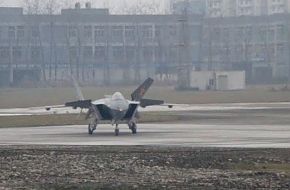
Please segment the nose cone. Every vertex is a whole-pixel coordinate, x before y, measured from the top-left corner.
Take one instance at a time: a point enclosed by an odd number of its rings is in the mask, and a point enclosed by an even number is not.
[[[111,110],[111,115],[112,113],[113,120],[118,121],[122,120],[125,116],[126,114],[126,110],[120,110],[122,109],[118,110]]]

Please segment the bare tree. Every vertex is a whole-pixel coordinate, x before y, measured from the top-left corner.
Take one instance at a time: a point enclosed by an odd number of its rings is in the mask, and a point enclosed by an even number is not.
[[[27,14],[39,14],[41,13],[40,0],[23,0],[22,2],[24,10]]]
[[[53,15],[59,12],[59,10],[61,6],[61,5],[60,1],[54,0],[44,0],[46,1],[42,2],[43,4],[43,8],[42,13],[44,14]]]
[[[30,14],[44,14],[51,15],[59,13],[62,6],[62,4],[66,4],[61,2],[63,1],[51,0],[22,0],[22,5],[24,9],[25,13]]]
[[[137,15],[146,14],[160,14],[162,9],[162,3],[158,0],[154,0],[147,2],[140,0],[137,1],[128,3],[127,1],[124,1],[123,7],[121,9],[119,8],[113,8],[112,12],[123,14]]]

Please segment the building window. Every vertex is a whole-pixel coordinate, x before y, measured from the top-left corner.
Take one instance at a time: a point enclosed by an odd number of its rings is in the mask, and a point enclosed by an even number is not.
[[[112,29],[112,34],[113,38],[121,40],[123,36],[123,27],[121,26],[113,26]]]
[[[261,42],[266,42],[267,38],[267,28],[265,26],[261,26],[259,29],[258,35]]]
[[[69,37],[71,38],[73,38],[77,37],[77,32],[78,34],[77,29],[77,27],[75,26],[70,26],[69,29]]]
[[[87,46],[85,47],[84,48],[84,57],[85,59],[92,58],[93,54],[93,52],[92,47],[88,46]]]
[[[69,57],[71,61],[74,60],[78,59],[77,58],[78,53],[76,52],[78,52],[76,47],[70,47],[69,50]]]
[[[153,60],[153,49],[154,51],[153,47],[146,47],[143,49],[143,53],[144,61],[148,62],[152,62]]]
[[[155,37],[158,38],[161,36],[161,26],[155,26]]]
[[[40,48],[38,47],[32,47],[31,50],[31,58],[32,60],[36,60],[40,59]]]
[[[151,26],[142,26],[142,34],[143,38],[152,39],[153,35],[153,27]]]
[[[21,59],[22,57],[22,48],[20,47],[13,47],[13,58],[16,59]]]
[[[25,35],[24,26],[17,26],[17,38],[19,39],[23,39]]]
[[[155,55],[156,61],[160,64],[162,61],[163,54],[162,47],[161,46],[157,46],[156,48],[155,46]]]
[[[246,28],[245,26],[245,38],[247,41],[251,41],[253,36],[253,28],[251,26],[247,26]]]
[[[126,39],[129,39],[134,40],[135,38],[135,30],[136,30],[135,26],[125,26],[125,35]]]
[[[9,57],[10,52],[9,51],[9,47],[0,47],[0,55],[1,59],[8,59]]]
[[[8,35],[9,39],[15,39],[16,35],[15,27],[13,26],[9,26],[8,31]]]
[[[170,26],[169,27],[169,33],[171,36],[175,36],[177,34],[177,30],[176,26],[172,25]]]
[[[105,46],[97,46],[95,47],[95,51],[94,55],[96,59],[100,60],[104,60],[106,55],[106,50]]]
[[[39,27],[37,26],[33,26],[31,29],[31,36],[34,38],[38,38],[40,35]]]
[[[271,42],[273,42],[275,38],[275,30],[272,28],[273,29],[269,29],[268,32],[268,40]]]
[[[176,47],[171,47],[170,50],[170,61],[174,63],[178,62],[178,48]]]
[[[92,37],[92,26],[84,26],[84,37],[88,39],[91,39]]]
[[[105,26],[95,26],[95,38],[103,38],[105,35]]]
[[[133,47],[129,46],[131,47],[126,47],[126,58],[127,60],[125,61],[131,62],[135,60],[135,49],[137,48]]]
[[[123,57],[123,47],[117,46],[118,47],[113,47],[113,56],[115,60],[115,62],[122,61]]]
[[[279,39],[284,39],[285,31],[285,26],[281,24],[282,25],[277,25],[277,37],[281,38]]]
[[[281,58],[284,54],[285,49],[283,44],[277,44],[277,54],[278,56],[276,57]]]

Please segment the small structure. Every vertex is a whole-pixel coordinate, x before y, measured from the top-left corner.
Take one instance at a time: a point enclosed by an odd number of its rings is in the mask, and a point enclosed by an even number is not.
[[[240,90],[245,89],[246,84],[245,77],[245,71],[192,71],[191,74],[190,83],[190,87],[195,89],[202,90]]]

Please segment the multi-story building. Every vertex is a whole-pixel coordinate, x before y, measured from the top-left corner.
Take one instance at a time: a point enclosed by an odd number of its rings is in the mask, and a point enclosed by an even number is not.
[[[0,8],[0,78],[3,79],[0,83],[17,83],[28,78],[47,80],[51,81],[69,78],[67,74],[72,74],[82,81],[90,81],[96,84],[123,83],[127,83],[138,82],[144,78],[158,74],[169,74],[175,72],[177,66],[179,61],[180,31],[180,16],[172,15],[111,15],[107,9],[80,8],[78,5],[75,9],[64,9],[60,15],[24,15],[21,8]],[[190,60],[198,61],[198,56],[200,33],[200,17],[196,16],[189,19],[191,34],[187,41],[190,47],[196,53],[191,54]]]
[[[268,15],[286,13],[290,13],[290,0],[206,0],[206,15],[209,17],[221,17],[244,16],[253,16]]]
[[[24,15],[21,8],[0,8],[0,86],[11,83],[16,84],[22,81],[31,80],[57,81],[68,79],[70,74],[82,81],[97,84],[122,83],[129,83],[138,82],[146,77],[160,75],[176,75],[186,63],[200,70],[246,70],[248,81],[279,79],[290,79],[290,14],[278,14],[259,16],[248,16],[211,18],[194,15],[189,15],[185,20],[184,15],[111,15],[107,9],[80,8],[63,10],[60,15]]]
[[[205,20],[203,32],[202,49],[202,69],[207,70],[238,70],[236,69],[246,70],[248,81],[270,82],[273,78],[280,79],[286,79],[290,77],[289,69],[290,57],[289,53],[290,43],[289,33],[290,21],[289,23],[290,15],[288,14],[276,14],[278,15],[266,16],[249,16],[239,17],[217,18],[213,18]]]

